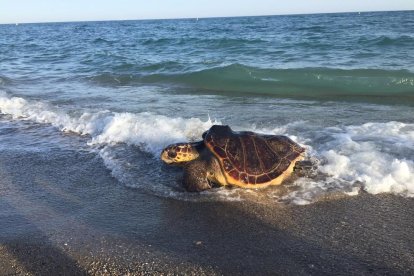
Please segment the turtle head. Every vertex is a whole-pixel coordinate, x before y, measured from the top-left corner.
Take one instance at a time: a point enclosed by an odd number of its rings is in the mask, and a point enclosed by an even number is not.
[[[170,164],[183,164],[187,162],[191,161],[199,157],[199,148],[203,145],[203,141],[199,142],[193,143],[181,143],[173,144],[168,146],[163,150],[161,154],[161,158],[165,163]]]

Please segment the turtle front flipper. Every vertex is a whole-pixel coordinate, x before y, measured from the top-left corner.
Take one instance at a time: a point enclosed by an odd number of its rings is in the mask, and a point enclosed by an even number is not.
[[[207,177],[207,162],[203,160],[194,160],[185,165],[184,170],[183,181],[183,185],[187,191],[192,192],[200,192],[212,188],[212,186],[209,181]]]

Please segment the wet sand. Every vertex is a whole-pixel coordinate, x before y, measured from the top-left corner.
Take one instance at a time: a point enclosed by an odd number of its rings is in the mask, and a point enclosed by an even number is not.
[[[243,274],[247,275],[266,274],[293,275],[325,274],[346,275],[387,274],[412,275],[414,271],[414,200],[390,195],[376,195],[362,194],[358,196],[327,199],[307,206],[284,205],[246,201],[240,202],[186,202],[170,199],[161,198],[122,186],[110,174],[97,155],[66,150],[64,154],[59,149],[46,153],[30,153],[2,152],[0,163],[0,275],[115,275],[124,274],[143,275],[148,274],[228,275]]]

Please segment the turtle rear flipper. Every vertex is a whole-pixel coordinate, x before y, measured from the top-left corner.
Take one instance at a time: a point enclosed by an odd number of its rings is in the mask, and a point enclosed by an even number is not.
[[[311,178],[316,176],[317,172],[318,162],[319,164],[318,160],[315,159],[311,160],[308,159],[308,160],[297,161],[295,164],[294,171],[295,174],[300,177],[306,177]]]

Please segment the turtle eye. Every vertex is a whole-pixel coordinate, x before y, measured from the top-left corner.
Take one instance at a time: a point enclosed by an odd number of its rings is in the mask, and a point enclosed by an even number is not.
[[[172,149],[168,151],[168,157],[171,158],[175,158],[177,155],[176,151],[173,149]]]

